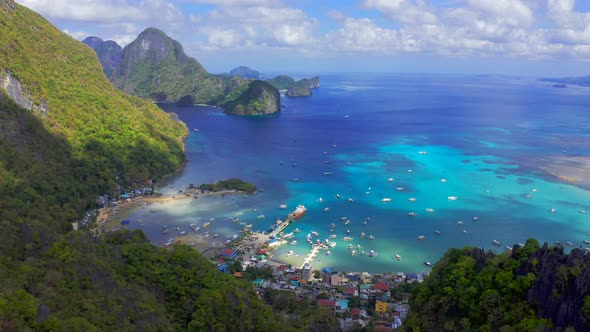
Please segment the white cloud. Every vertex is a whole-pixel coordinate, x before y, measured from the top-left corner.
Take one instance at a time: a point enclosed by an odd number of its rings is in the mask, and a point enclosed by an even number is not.
[[[304,12],[298,9],[289,7],[266,7],[262,6],[242,7],[227,6],[214,9],[206,15],[199,16],[199,22],[195,26],[196,31],[203,35],[208,36],[207,42],[200,47],[212,50],[224,47],[237,48],[258,45],[269,47],[290,47],[310,44],[314,38],[314,29],[317,24],[316,20],[307,16]]]
[[[427,5],[424,1],[404,0],[364,0],[363,5],[367,8],[378,10],[391,19],[396,21],[408,24],[431,24],[436,23],[437,19],[436,15],[432,11],[432,6]]]
[[[318,14],[325,22],[296,7],[298,2],[281,0],[18,0],[23,4],[58,22],[67,22],[65,31],[80,40],[86,30],[92,31],[101,38],[114,40],[123,45],[127,44],[149,25],[160,28],[194,52],[213,54],[237,54],[254,50],[270,54],[285,54],[321,57],[325,56],[366,54],[387,55],[407,53],[437,54],[449,57],[481,56],[516,57],[530,59],[570,58],[582,60],[590,55],[590,13],[578,11],[574,0],[357,0],[360,4],[353,16],[349,6],[330,6],[323,4],[320,8],[326,12]],[[191,4],[206,4],[194,10],[182,13],[179,8],[190,8]]]

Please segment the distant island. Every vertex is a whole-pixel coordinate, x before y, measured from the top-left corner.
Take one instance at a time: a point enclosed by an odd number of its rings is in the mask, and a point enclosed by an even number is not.
[[[202,184],[196,187],[198,189],[204,191],[216,192],[230,190],[234,190],[243,192],[248,193],[254,193],[257,189],[255,185],[251,183],[242,180],[238,178],[229,178],[231,179],[221,180],[216,182],[212,184]]]
[[[584,76],[582,77],[575,77],[553,78],[542,78],[538,79],[539,81],[555,83],[559,83],[558,84],[554,84],[553,87],[560,88],[564,88],[567,86],[566,84],[590,87],[590,76]]]
[[[314,89],[320,87],[320,80],[318,76],[311,78],[306,78],[296,81],[291,77],[286,75],[280,75],[266,81],[269,82],[268,83],[279,90],[287,90],[285,95],[289,97],[295,97],[308,96],[312,95],[311,89]]]
[[[233,69],[229,72],[229,76],[238,76],[242,78],[260,80],[264,80],[264,75],[260,72],[249,67],[245,66],[240,66]]]
[[[185,54],[181,44],[156,28],[147,28],[130,44],[122,48],[113,41],[104,41],[97,37],[88,37],[83,42],[95,51],[103,68],[104,73],[114,86],[127,93],[159,103],[174,103],[178,106],[191,106],[197,104],[204,104],[218,106],[228,113],[239,115],[253,115],[270,114],[280,111],[280,100],[278,91],[272,85],[256,83],[263,78],[262,74],[246,67],[239,67],[231,71],[236,75],[215,75],[207,72],[197,60]]]

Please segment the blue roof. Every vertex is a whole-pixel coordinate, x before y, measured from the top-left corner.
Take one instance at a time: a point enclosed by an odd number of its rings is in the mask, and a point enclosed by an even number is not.
[[[326,273],[331,274],[332,272],[332,268],[322,268],[321,271],[321,273]]]
[[[348,307],[349,300],[347,299],[341,299],[336,301],[341,308],[343,309],[347,309]]]

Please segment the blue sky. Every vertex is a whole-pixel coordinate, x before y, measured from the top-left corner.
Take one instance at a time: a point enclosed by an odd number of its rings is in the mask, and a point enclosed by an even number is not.
[[[590,1],[574,0],[275,0],[16,0],[21,4],[39,12],[65,32],[80,40],[91,35],[114,40],[123,45],[129,44],[145,27],[157,27],[184,45],[186,53],[196,58],[211,72],[225,72],[239,65],[247,65],[264,72],[395,72],[505,74],[536,76],[590,75]]]

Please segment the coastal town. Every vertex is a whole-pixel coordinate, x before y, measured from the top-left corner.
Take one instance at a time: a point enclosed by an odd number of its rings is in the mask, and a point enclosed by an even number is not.
[[[275,261],[273,249],[288,243],[290,233],[285,234],[285,229],[307,213],[304,205],[299,205],[295,210],[287,214],[284,220],[277,220],[267,231],[261,232],[252,231],[250,225],[243,225],[240,236],[233,236],[226,241],[200,251],[214,263],[220,272],[232,275],[237,279],[244,279],[253,283],[260,298],[264,299],[270,296],[269,291],[293,297],[296,304],[304,301],[321,306],[333,314],[338,320],[342,331],[371,327],[376,331],[390,331],[401,327],[408,314],[409,307],[410,291],[413,284],[422,282],[429,272],[408,273],[400,272],[373,273],[336,271],[329,267],[321,266],[314,266],[314,259],[321,249],[329,251],[331,244],[318,241],[314,242],[308,237],[311,249],[301,266],[294,266]],[[117,216],[121,207],[131,206],[140,202],[148,203],[172,199],[181,199],[215,194],[207,191],[196,191],[184,192],[176,197],[165,197],[153,194],[152,188],[146,187],[120,194],[118,198],[99,197],[99,204],[104,207],[98,212],[101,230],[105,230],[105,222],[108,217]],[[184,244],[193,246],[185,235],[182,231],[163,246]],[[89,214],[74,227],[81,227],[87,224],[93,214]],[[118,225],[107,230],[115,230],[129,224],[129,220],[125,219]],[[234,190],[223,194],[237,193]],[[194,226],[193,231],[198,231]]]

